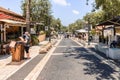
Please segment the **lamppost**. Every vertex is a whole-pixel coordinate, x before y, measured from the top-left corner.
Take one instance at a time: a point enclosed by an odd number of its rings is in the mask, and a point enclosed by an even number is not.
[[[48,25],[49,37],[49,42],[51,42],[51,26],[50,28],[51,22],[51,16],[49,16],[48,19]]]
[[[87,24],[88,30],[88,45],[90,45],[90,22],[88,17],[88,26]]]

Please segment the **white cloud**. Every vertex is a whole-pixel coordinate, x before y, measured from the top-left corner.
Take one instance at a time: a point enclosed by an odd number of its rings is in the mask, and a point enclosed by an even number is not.
[[[79,11],[75,10],[72,11],[73,13],[78,15],[79,13]]]
[[[65,0],[53,0],[54,3],[64,6],[69,6],[72,5]]]

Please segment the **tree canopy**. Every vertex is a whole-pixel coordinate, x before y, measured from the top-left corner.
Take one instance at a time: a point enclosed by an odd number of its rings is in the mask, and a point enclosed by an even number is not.
[[[120,9],[119,11],[120,7],[119,3],[120,5],[120,0],[115,0],[117,1],[111,0],[94,0],[96,1],[92,4],[93,6],[93,10],[89,13],[88,13],[84,16],[82,20],[85,22],[82,22],[82,24],[88,22],[89,20],[90,25],[91,23],[94,28],[96,25],[96,24],[100,24],[99,23],[107,20],[112,18],[116,16],[119,16],[120,14]],[[72,30],[78,29],[79,28],[80,30],[80,27],[74,25],[76,25],[76,20],[75,22],[69,25],[69,29]],[[89,3],[89,0],[86,0],[86,5],[90,4]],[[79,21],[78,23],[80,23]]]
[[[30,21],[41,23],[41,22],[45,25],[49,25],[49,19],[51,19],[51,12],[52,14],[51,9],[51,5],[49,1],[50,0],[31,0],[30,4],[31,2],[30,7],[30,11],[31,13],[30,14],[31,18],[30,16]],[[22,2],[22,6],[21,7],[23,11],[23,16],[26,17],[26,10],[27,0],[23,0]]]
[[[120,5],[120,0],[95,0],[95,1],[94,5],[93,3],[94,9],[99,10],[97,9],[105,11],[104,12],[103,16],[104,14],[104,20],[106,20],[112,18],[116,16],[119,16],[120,14],[120,7],[119,3]],[[86,1],[88,2],[89,0]]]
[[[85,23],[83,20],[79,19],[74,22],[75,23],[69,24],[68,29],[69,32],[73,32],[74,34],[75,30],[77,30],[83,28]]]
[[[95,12],[87,13],[83,18],[84,20],[88,22],[89,19],[89,23],[92,24],[93,27],[97,26],[95,25],[103,21],[104,19],[104,15],[103,17],[104,12],[102,11],[99,11]]]

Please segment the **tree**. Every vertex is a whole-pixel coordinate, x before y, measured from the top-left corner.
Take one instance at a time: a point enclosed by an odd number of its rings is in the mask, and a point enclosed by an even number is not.
[[[111,0],[95,0],[94,7],[94,8],[98,10],[99,9],[103,10],[104,12],[103,16],[104,14],[104,20],[106,20],[112,18],[116,16],[119,16],[120,14],[120,7],[119,3],[120,5],[120,0],[115,0],[117,1]]]
[[[26,21],[27,27],[27,31],[30,32],[30,6],[31,0],[27,0],[27,3],[26,10],[27,8],[26,13]]]
[[[83,21],[85,20],[79,19],[74,22],[75,23],[69,24],[68,29],[68,31],[73,33],[77,30],[83,28],[85,22]]]
[[[30,16],[30,21],[41,23],[42,21],[44,25],[47,26],[49,25],[48,21],[49,22],[48,20],[52,18],[50,18],[51,16],[51,5],[49,1],[50,0],[31,0],[30,12],[32,12],[30,14],[31,18]],[[22,1],[22,6],[21,7],[23,12],[23,16],[26,17],[26,13],[25,15],[26,11],[26,9],[27,1],[25,0]]]
[[[61,32],[63,32],[63,33],[68,31],[66,26],[61,26]]]
[[[116,16],[119,16],[120,14],[120,7],[119,3],[120,5],[120,0],[94,0],[96,1],[92,4],[93,6],[93,11],[98,10],[103,10],[104,14],[103,13],[104,19],[105,20],[107,20],[112,18]],[[89,3],[89,0],[86,0],[87,3]]]
[[[52,20],[51,25],[55,30],[55,31],[60,32],[61,30],[62,24],[60,19],[59,18],[55,19],[53,16]]]
[[[82,18],[86,21],[90,20],[89,21],[89,22],[93,27],[97,26],[95,25],[103,21],[104,19],[104,14],[103,16],[104,12],[102,11],[99,11],[95,12],[88,13]]]

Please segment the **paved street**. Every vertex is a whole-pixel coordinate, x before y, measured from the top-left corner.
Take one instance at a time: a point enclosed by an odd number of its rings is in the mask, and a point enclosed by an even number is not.
[[[7,0],[1,0],[0,3],[0,80],[120,80],[120,10],[120,0],[62,0],[12,0],[8,2]]]
[[[118,79],[119,75],[119,70],[118,66],[116,66],[113,60],[110,60],[105,57],[102,57],[105,55],[99,55],[102,54],[96,51],[92,48],[88,48],[84,46],[79,44],[79,43],[67,38],[63,38],[62,40],[58,40],[58,41],[57,45],[53,45],[55,46],[46,54],[40,54],[35,57],[29,62],[17,71],[6,80],[120,80]]]
[[[15,79],[20,80],[24,80],[24,79],[30,72],[38,63],[45,55],[43,54],[41,54],[37,56],[32,60],[25,65],[15,73],[6,80],[17,80]]]
[[[60,44],[59,44],[49,60],[44,68],[37,79],[38,80],[118,80],[117,77],[118,77],[117,70],[113,68],[108,64],[103,62],[102,57],[101,59],[96,56],[96,55],[91,52],[93,51],[88,50],[69,39],[63,39]]]

